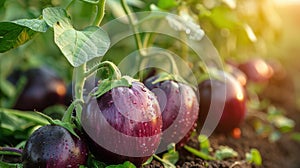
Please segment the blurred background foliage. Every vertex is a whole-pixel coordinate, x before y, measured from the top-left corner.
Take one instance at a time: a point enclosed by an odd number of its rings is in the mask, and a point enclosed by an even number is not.
[[[300,52],[300,35],[299,31],[300,25],[299,9],[300,5],[283,3],[278,1],[270,0],[150,0],[146,1],[136,0],[128,0],[128,2],[135,12],[141,11],[150,10],[156,7],[162,10],[174,13],[182,16],[191,18],[200,25],[217,49],[222,59],[226,61],[242,62],[253,57],[260,57],[269,60],[275,60],[280,62],[287,68],[287,72],[293,76],[297,91],[300,91],[300,79],[296,77],[300,70],[298,63]],[[37,35],[35,39],[18,48],[9,51],[0,55],[0,79],[5,80],[10,73],[15,69],[27,69],[46,65],[54,68],[63,79],[69,84],[72,79],[72,68],[55,45],[53,41],[53,34],[51,30],[46,33]],[[9,21],[24,18],[36,18],[40,16],[43,8],[50,6],[66,6],[72,1],[68,0],[18,0],[14,1],[6,0],[0,0],[0,21]],[[97,11],[94,6],[78,0],[74,3],[70,4],[69,13],[73,21],[75,28],[82,29],[91,23],[94,16],[92,11]],[[104,24],[110,20],[125,15],[118,0],[107,0],[105,20],[101,23]],[[133,39],[129,39],[133,42],[124,41],[109,51],[107,55],[114,55],[108,59],[118,61],[120,56],[126,51],[130,52],[135,46]],[[0,99],[4,99],[2,95]]]

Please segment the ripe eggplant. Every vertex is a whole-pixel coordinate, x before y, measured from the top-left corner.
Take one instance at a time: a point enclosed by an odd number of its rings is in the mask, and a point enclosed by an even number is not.
[[[191,132],[195,129],[198,115],[199,105],[196,94],[195,93],[191,86],[183,83],[171,80],[167,80],[155,83],[152,83],[160,77],[157,75],[149,78],[145,80],[145,84],[157,97],[162,112],[163,128],[162,126],[163,134],[162,141],[159,148],[160,152],[167,150],[167,146],[172,142],[177,143],[177,147],[183,146],[189,139]]]
[[[28,79],[24,87],[13,108],[21,110],[33,110],[42,111],[46,108],[52,105],[59,104],[63,104],[64,102],[66,91],[66,86],[62,79],[57,76],[53,70],[47,67],[38,68],[30,69],[24,72],[16,71],[7,79],[15,85],[22,75]]]
[[[88,150],[86,143],[82,138],[80,139],[71,134],[64,128],[60,126],[50,125],[41,127],[33,133],[28,140],[23,151],[22,159],[24,168],[43,168],[56,167],[60,168],[71,167],[78,167],[81,165],[85,165],[87,160]]]
[[[213,78],[205,80],[199,84],[200,102],[199,118],[198,123],[199,127],[198,128],[202,127],[206,119],[207,121],[207,116],[209,112],[212,113],[212,116],[217,116],[221,115],[221,117],[215,131],[216,132],[226,133],[231,131],[240,125],[244,119],[246,111],[246,97],[244,88],[241,85],[235,78],[224,71],[224,75],[218,77],[224,80],[221,80]],[[223,107],[223,110],[217,110],[217,108],[212,108],[212,102],[214,106]],[[223,97],[220,93],[226,93]]]
[[[83,109],[83,111],[81,119],[83,128],[87,136],[91,153],[99,160],[111,164],[117,164],[129,161],[138,166],[145,162],[156,150],[160,142],[162,123],[161,114],[159,105],[153,93],[146,88],[142,83],[136,81],[132,83],[131,87],[119,86],[113,88],[99,97],[90,97]]]

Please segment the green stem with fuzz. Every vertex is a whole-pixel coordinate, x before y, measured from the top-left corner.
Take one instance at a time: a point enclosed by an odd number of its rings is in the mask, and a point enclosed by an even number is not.
[[[109,61],[103,61],[105,62],[101,62],[96,65],[90,69],[85,72],[85,77],[88,77],[100,69],[105,68],[107,68],[109,71],[109,79],[121,79],[121,73],[117,66],[113,63]]]
[[[76,100],[84,102],[83,97],[83,89],[86,78],[86,63],[84,63],[84,64],[80,66],[75,68],[76,79],[75,88],[75,98]],[[97,14],[93,23],[94,26],[98,26],[101,22],[104,16],[105,12],[104,13],[105,5],[106,0],[100,0],[98,4],[97,5],[97,10],[98,10]],[[76,116],[77,122],[81,123],[81,118],[82,108],[81,104],[76,104]]]
[[[142,52],[143,46],[141,38],[138,33],[138,30],[136,26],[135,25],[134,20],[132,16],[131,11],[129,7],[126,2],[126,0],[121,0],[121,4],[125,12],[128,17],[129,22],[133,31],[135,40],[138,50],[139,48],[139,53],[142,57],[143,56],[146,54]]]
[[[99,26],[102,21],[104,17],[105,11],[105,6],[106,0],[100,0],[96,7],[97,7],[97,14],[93,23],[93,25],[98,26]]]
[[[83,102],[84,101],[80,100],[77,99],[73,101],[66,111],[62,119],[63,122],[68,122],[70,123],[72,118],[72,114],[77,104],[82,104]]]

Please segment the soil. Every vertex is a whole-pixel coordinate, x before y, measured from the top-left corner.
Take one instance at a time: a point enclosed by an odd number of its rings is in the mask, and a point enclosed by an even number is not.
[[[230,147],[237,151],[239,155],[237,158],[230,159],[222,161],[206,161],[202,159],[195,156],[184,149],[179,149],[180,160],[176,164],[177,167],[190,168],[190,167],[197,168],[253,168],[257,167],[272,168],[300,168],[300,160],[299,156],[300,147],[300,143],[292,140],[288,136],[284,137],[284,136],[279,140],[275,142],[270,142],[267,138],[259,137],[253,128],[251,123],[251,119],[249,119],[241,126],[242,136],[238,139],[233,138],[231,135],[218,134],[214,134],[209,137],[210,142],[213,149],[217,149],[221,145],[225,145]],[[251,148],[255,148],[259,150],[261,154],[263,162],[262,166],[258,166],[250,164],[245,162],[245,153],[250,151]],[[186,145],[199,149],[199,143],[197,140],[197,136],[194,136]],[[154,168],[163,167],[161,163],[153,159],[152,164],[146,167],[150,168]],[[300,118],[300,113],[298,113],[298,118]]]

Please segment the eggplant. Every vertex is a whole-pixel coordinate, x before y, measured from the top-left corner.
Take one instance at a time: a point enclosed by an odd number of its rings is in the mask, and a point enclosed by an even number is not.
[[[129,161],[138,166],[145,162],[151,155],[155,153],[160,142],[161,137],[162,121],[160,108],[155,95],[140,82],[133,81],[131,87],[121,86],[115,87],[97,98],[92,95],[84,106],[81,119],[82,126],[86,134],[90,151],[100,161],[110,164],[118,164]]]
[[[176,143],[176,148],[183,146],[189,139],[191,132],[195,129],[198,116],[199,105],[197,97],[195,92],[192,87],[187,84],[179,82],[172,80],[166,80],[156,83],[152,83],[160,77],[158,75],[148,78],[145,82],[146,87],[150,89],[156,96],[158,100],[162,112],[163,128],[162,126],[163,134],[162,141],[159,148],[160,152],[167,150],[167,146],[171,143]]]
[[[27,78],[27,81],[13,108],[20,110],[29,110],[34,111],[32,110],[42,111],[46,108],[53,105],[58,104],[64,104],[65,97],[66,93],[66,86],[63,80],[51,69],[47,67],[42,67],[40,68],[36,68],[30,69],[24,72],[16,71],[10,75],[8,79],[12,84],[17,84],[18,80],[23,76]]]
[[[223,77],[219,77],[224,80],[216,79],[218,78],[213,78],[205,80],[199,84],[200,101],[200,105],[198,125],[199,125],[198,129],[202,129],[205,121],[207,118],[208,113],[212,113],[212,116],[221,116],[221,117],[214,131],[221,133],[227,133],[231,131],[235,128],[240,126],[244,119],[246,112],[246,94],[244,88],[239,81],[230,74],[225,72],[220,73],[220,74],[224,73]],[[225,107],[221,110],[216,110],[210,106],[214,101],[214,105],[220,107]],[[225,96],[220,96],[220,93],[225,93]]]
[[[88,152],[88,148],[85,141],[76,137],[70,133],[64,128],[60,126],[52,125],[48,125],[41,127],[32,134],[29,138],[27,142],[23,151],[22,160],[24,168],[43,168],[56,167],[60,168],[71,167],[78,167],[81,165],[85,165],[87,160]]]

